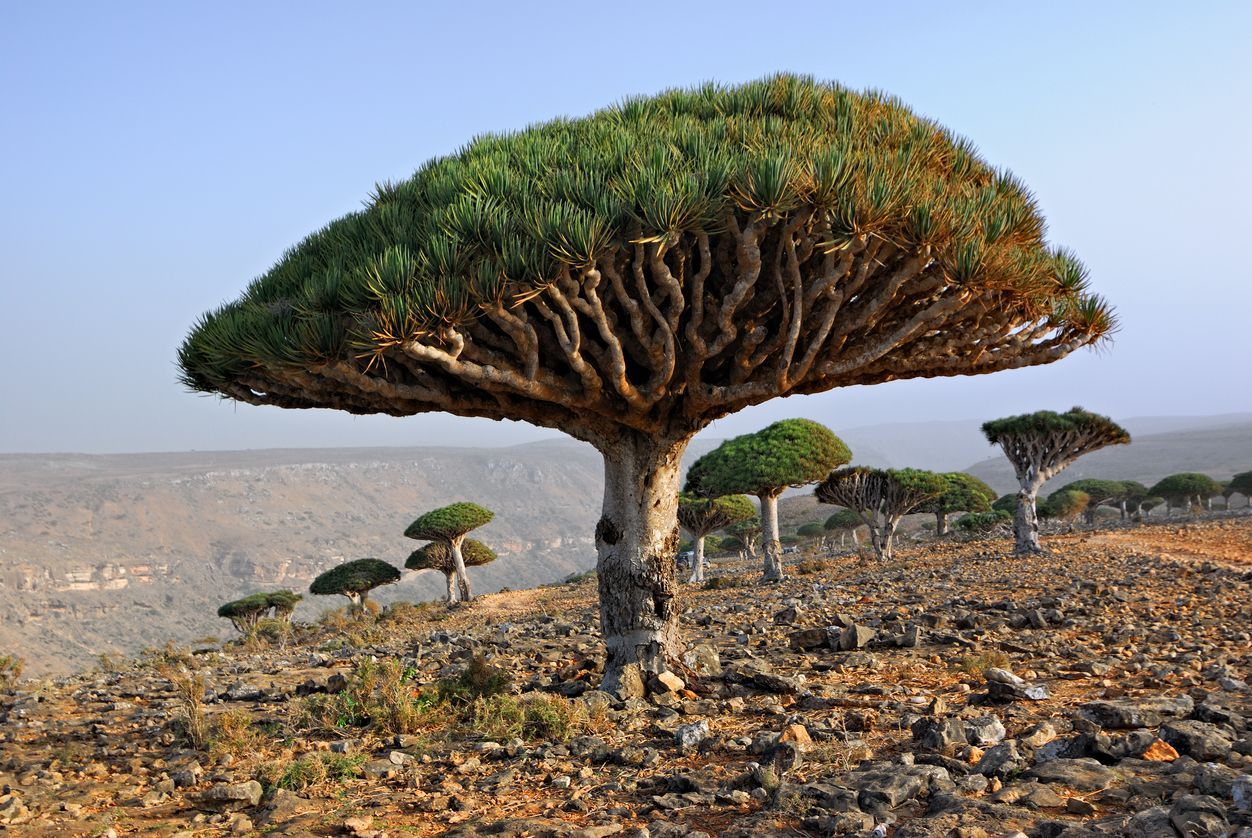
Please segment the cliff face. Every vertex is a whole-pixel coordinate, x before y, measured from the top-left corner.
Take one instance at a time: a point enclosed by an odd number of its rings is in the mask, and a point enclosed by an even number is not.
[[[0,457],[0,648],[24,656],[31,674],[66,672],[92,662],[101,652],[127,653],[171,639],[181,643],[233,631],[214,613],[221,602],[261,588],[285,587],[304,592],[314,575],[343,560],[373,555],[400,566],[418,543],[402,537],[405,526],[422,511],[458,500],[473,500],[496,511],[496,519],[478,534],[501,555],[497,563],[470,571],[478,591],[534,586],[594,566],[593,526],[599,511],[602,475],[598,454],[573,442],[553,442],[502,449],[354,449],[196,453],[161,455],[11,455]],[[442,576],[407,573],[401,583],[379,591],[379,601],[432,599],[443,594]],[[298,615],[307,619],[338,601],[308,596]]]

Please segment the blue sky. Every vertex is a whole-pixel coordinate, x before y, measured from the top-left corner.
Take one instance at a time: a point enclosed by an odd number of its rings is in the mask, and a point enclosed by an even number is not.
[[[0,451],[128,451],[319,445],[506,443],[547,435],[533,428],[440,416],[397,419],[238,406],[184,393],[176,380],[175,349],[197,315],[236,294],[306,233],[361,204],[377,180],[397,179],[482,132],[515,129],[559,115],[580,115],[629,95],[712,80],[733,83],[784,70],[885,90],[974,140],[990,162],[1013,169],[1038,193],[1054,240],[1074,248],[1090,266],[1095,287],[1115,302],[1124,325],[1113,346],[1046,367],[968,379],[902,382],[773,402],[720,422],[709,433],[737,434],[786,415],[810,416],[837,428],[893,421],[978,418],[1078,404],[1116,416],[1252,411],[1247,322],[1252,306],[1252,266],[1241,250],[1252,237],[1252,56],[1252,3],[714,3],[465,3],[427,10],[414,3],[0,3],[0,435]]]

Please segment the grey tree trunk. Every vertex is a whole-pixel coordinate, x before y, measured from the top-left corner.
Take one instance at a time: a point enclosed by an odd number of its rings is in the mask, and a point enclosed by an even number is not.
[[[607,654],[602,689],[629,697],[643,697],[648,674],[666,671],[668,659],[675,658],[682,651],[676,598],[675,557],[679,538],[677,518],[680,460],[689,438],[666,440],[629,431],[600,445],[605,465],[605,486],[602,514],[595,531],[601,626]]]
[[[456,602],[458,591],[455,579],[455,571],[449,570],[445,572],[446,585],[447,591],[445,601],[450,604]]]
[[[948,516],[946,512],[937,511],[935,512],[936,522],[936,536],[942,536],[948,534],[948,523],[947,525]]]
[[[777,504],[778,496],[775,494],[759,496],[762,514],[763,542],[763,579],[767,581],[779,580],[783,577],[781,547],[779,539],[778,524],[778,511]]]
[[[882,533],[883,559],[889,561],[893,559],[894,538],[899,521],[899,518],[886,518],[882,528]]]
[[[468,603],[472,600],[472,595],[462,552],[463,536],[450,540],[450,544],[454,566],[454,570],[460,595],[460,601]]]
[[[693,549],[692,570],[689,581],[693,583],[700,583],[705,581],[704,565],[705,549],[705,535],[700,535],[696,537]]]
[[[1019,556],[1041,554],[1043,553],[1039,540],[1039,529],[1035,501],[1038,487],[1025,487],[1018,492],[1017,505],[1014,523],[1015,539],[1015,545],[1014,554]]]

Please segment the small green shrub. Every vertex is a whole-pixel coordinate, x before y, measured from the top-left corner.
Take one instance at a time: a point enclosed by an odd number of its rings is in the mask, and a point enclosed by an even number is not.
[[[1013,517],[1011,513],[1000,510],[995,510],[987,512],[965,514],[953,523],[953,528],[959,532],[966,534],[984,534],[992,531],[1001,524],[1012,521]]]
[[[827,563],[817,559],[805,559],[791,565],[792,571],[797,574],[806,575],[822,572],[827,568]]]
[[[304,698],[295,708],[294,723],[299,730],[336,730],[365,727],[383,736],[412,733],[419,728],[423,713],[434,703],[432,699],[419,693],[412,682],[413,672],[402,667],[398,660],[373,661],[362,660],[347,680],[346,689],[331,695],[314,695]]]
[[[20,656],[4,654],[0,656],[0,692],[7,692],[15,687],[22,674],[24,666],[24,661]]]
[[[520,698],[509,695],[500,694],[474,700],[469,711],[468,726],[477,734],[487,739],[504,741],[515,738],[534,741],[565,741],[586,729],[588,724],[588,711],[583,704],[556,696],[541,694],[530,694]]]
[[[990,668],[1008,668],[1011,662],[1010,658],[1002,651],[992,651],[973,655],[960,656],[953,661],[953,668],[970,675],[981,676]]]
[[[477,699],[486,698],[504,693],[508,690],[512,682],[511,676],[508,672],[490,664],[481,656],[475,655],[464,670],[455,677],[442,679],[436,685],[437,701],[463,705],[469,704]]]
[[[747,584],[746,579],[742,576],[720,576],[707,579],[701,587],[705,590],[718,590],[742,587]]]

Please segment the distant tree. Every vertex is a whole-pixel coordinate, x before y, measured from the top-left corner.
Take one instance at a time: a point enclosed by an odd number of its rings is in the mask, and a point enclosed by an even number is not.
[[[762,523],[759,514],[726,528],[730,534],[740,540],[739,550],[742,557],[757,558],[756,546],[762,536]]]
[[[737,536],[728,536],[720,540],[719,549],[726,552],[737,552],[742,559],[746,549],[744,542]]]
[[[237,631],[244,637],[250,637],[255,634],[258,625],[270,610],[271,606],[266,593],[255,593],[248,596],[226,603],[219,607],[216,615],[230,620]]]
[[[1146,519],[1150,518],[1152,510],[1165,504],[1165,500],[1157,496],[1149,496],[1142,499],[1137,502],[1137,509],[1142,518]]]
[[[959,532],[967,534],[985,534],[993,531],[1001,524],[1010,522],[1014,519],[1010,511],[992,509],[988,511],[964,514],[954,522],[953,527]]]
[[[265,594],[273,617],[285,625],[290,624],[291,616],[296,606],[304,598],[300,595],[285,589]]]
[[[1148,489],[1143,484],[1132,480],[1122,480],[1122,493],[1118,501],[1118,506],[1123,520],[1131,516],[1131,511],[1133,507],[1133,514],[1137,519],[1142,517],[1141,503],[1148,498]]]
[[[841,505],[856,512],[870,532],[871,544],[880,560],[892,559],[894,536],[900,520],[920,505],[942,494],[948,485],[943,476],[932,472],[914,469],[878,469],[863,467],[845,467],[834,471],[814,490],[819,502]]]
[[[1062,489],[1049,496],[1044,504],[1039,506],[1039,513],[1043,518],[1070,521],[1085,511],[1089,507],[1091,500],[1089,495],[1082,491],[1071,489]]]
[[[1094,524],[1096,509],[1101,506],[1119,506],[1126,500],[1128,489],[1126,481],[1088,478],[1070,482],[1057,491],[1071,490],[1085,493],[1090,500],[1084,510],[1086,524]]]
[[[393,565],[375,558],[363,558],[344,563],[321,574],[311,584],[309,590],[313,595],[342,595],[349,599],[354,614],[359,615],[363,612],[370,591],[382,585],[393,583],[399,580],[401,574]]]
[[[994,501],[991,507],[992,511],[1002,511],[1007,512],[1011,515],[1015,513],[1017,507],[1018,499],[1016,493],[1009,493],[1001,496]]]
[[[1167,512],[1175,506],[1181,506],[1192,511],[1202,506],[1204,501],[1220,494],[1223,486],[1214,479],[1205,474],[1192,472],[1173,474],[1162,479],[1149,490],[1150,494],[1163,498],[1167,506]]]
[[[446,541],[434,541],[413,551],[405,562],[405,568],[418,571],[428,569],[437,570],[445,575],[447,587],[446,602],[455,602],[459,591],[455,561],[451,547]],[[466,567],[486,565],[497,558],[496,553],[489,547],[478,540],[466,538],[461,545],[462,558]]]
[[[844,508],[837,511],[826,519],[823,526],[827,531],[841,533],[841,543],[845,533],[851,534],[855,546],[859,549],[860,543],[857,531],[863,524],[859,515],[852,510]]]
[[[788,419],[776,422],[757,432],[729,439],[694,463],[687,475],[687,492],[704,497],[712,497],[740,493],[754,495],[760,500],[763,529],[764,555],[763,578],[768,581],[782,578],[781,549],[779,539],[777,500],[785,489],[819,482],[833,469],[848,462],[851,457],[849,449],[834,433],[819,423],[804,419]]]
[[[711,533],[756,516],[756,508],[749,498],[741,494],[737,494],[714,498],[704,498],[682,493],[679,499],[678,516],[679,524],[693,536],[693,559],[689,582],[703,582],[705,578],[704,568],[705,562],[706,537]]]
[[[480,505],[468,502],[457,502],[428,512],[411,523],[404,533],[409,538],[442,542],[446,544],[451,552],[457,584],[456,597],[450,598],[450,602],[471,601],[472,596],[461,547],[467,533],[490,522],[495,514]]]
[[[793,534],[786,534],[779,537],[780,544],[788,546],[792,546],[800,544],[803,540],[799,535]]]
[[[796,534],[801,537],[810,540],[824,537],[826,531],[822,523],[816,522],[812,522],[802,525],[796,529]]]
[[[1108,418],[1075,407],[1063,414],[1050,411],[1042,411],[985,422],[981,429],[991,444],[1000,446],[1014,467],[1020,488],[1017,498],[1015,521],[1015,554],[1023,555],[1043,552],[1039,543],[1036,504],[1037,493],[1045,483],[1081,456],[1109,445],[1130,443],[1130,434]]]
[[[1234,474],[1230,481],[1226,484],[1225,491],[1232,494],[1237,493],[1241,495],[1245,498],[1245,507],[1252,506],[1252,471],[1247,471]],[[1226,499],[1229,501],[1229,494]]]
[[[941,536],[948,532],[947,521],[949,515],[958,512],[976,513],[991,510],[991,504],[996,498],[995,492],[982,480],[963,472],[950,472],[941,474],[947,485],[942,494],[919,505],[915,511],[933,513],[936,520],[936,535]]]

